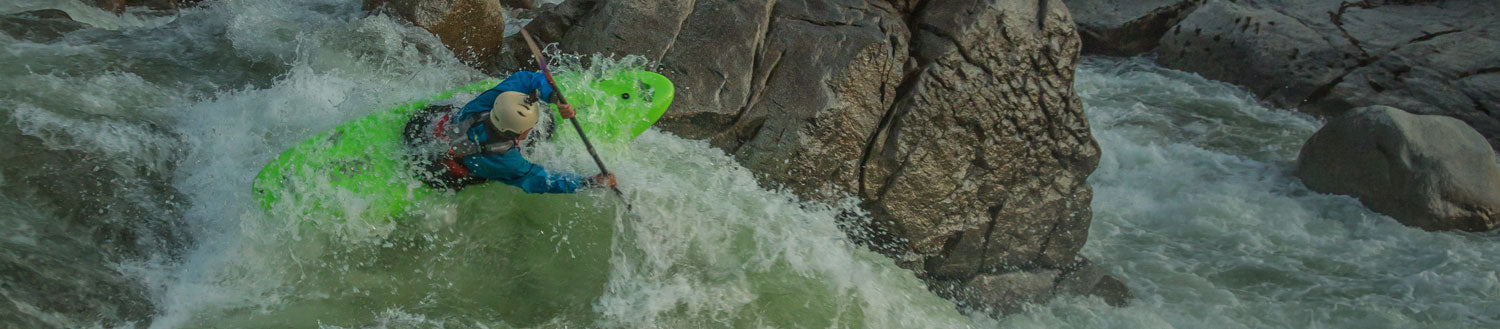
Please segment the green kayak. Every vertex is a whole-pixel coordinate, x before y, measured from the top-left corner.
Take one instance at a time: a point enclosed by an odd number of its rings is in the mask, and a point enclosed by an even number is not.
[[[477,94],[498,84],[499,79],[487,79],[411,103],[394,107],[347,123],[298,143],[269,163],[255,178],[253,188],[260,205],[275,215],[302,219],[328,218],[338,221],[353,219],[380,221],[399,219],[434,196],[444,192],[427,187],[416,176],[405,156],[407,147],[402,135],[403,127],[412,116],[432,103],[448,100],[456,94]],[[560,90],[578,110],[587,135],[598,144],[627,143],[653,125],[666,110],[675,95],[672,83],[662,75],[647,71],[625,71],[603,77],[587,77],[575,74],[557,75]],[[577,139],[575,131],[558,127],[554,140]],[[512,188],[498,183],[487,183],[473,188]],[[563,122],[554,114],[554,122]],[[455,102],[461,105],[466,99]]]

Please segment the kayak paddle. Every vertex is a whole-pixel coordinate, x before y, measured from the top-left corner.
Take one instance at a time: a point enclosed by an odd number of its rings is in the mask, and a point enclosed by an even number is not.
[[[544,55],[541,51],[537,44],[524,28],[519,31],[527,43],[548,83],[553,89],[559,104],[568,104],[561,90],[557,85],[551,73]],[[583,142],[592,158],[603,174],[610,174],[604,164],[582,129],[575,115],[575,118],[569,118],[569,120]],[[632,210],[632,207],[624,197],[622,192],[616,187],[610,187],[627,207],[627,210]]]

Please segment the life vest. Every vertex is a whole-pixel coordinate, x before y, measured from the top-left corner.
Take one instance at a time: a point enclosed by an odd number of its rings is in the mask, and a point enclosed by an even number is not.
[[[417,176],[431,187],[443,189],[460,189],[466,186],[484,183],[486,178],[475,176],[461,161],[466,157],[478,154],[502,154],[516,148],[517,144],[512,140],[500,140],[477,143],[467,136],[468,131],[488,118],[488,112],[476,113],[465,120],[452,123],[452,118],[460,111],[451,106],[433,106],[420,111],[408,122],[404,134],[411,149],[410,153],[417,169]],[[490,136],[500,136],[499,132],[489,125],[484,125]]]

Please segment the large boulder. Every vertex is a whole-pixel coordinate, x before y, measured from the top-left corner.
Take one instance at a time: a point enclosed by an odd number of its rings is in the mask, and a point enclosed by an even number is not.
[[[958,299],[975,302],[975,309],[1005,309],[1004,304],[987,307],[1008,279],[1030,288],[1034,282],[1047,282],[1047,289],[1004,290],[1008,294],[1033,290],[1040,301],[1056,292],[1087,293],[1087,288],[1058,289],[1054,286],[1087,264],[1078,253],[1088,235],[1091,191],[1085,180],[1097,164],[1099,153],[1072,85],[1080,41],[1066,7],[1060,1],[1020,2],[992,0],[928,2],[825,0],[786,2],[748,2],[717,0],[635,1],[572,1],[553,7],[567,14],[540,13],[527,27],[572,53],[639,54],[656,61],[682,92],[657,126],[684,137],[707,139],[774,183],[812,199],[859,195],[874,218],[854,234]],[[1098,274],[1074,286],[1094,287],[1105,280]]]
[[[1013,279],[1032,276],[994,276],[1019,270],[1055,278],[1052,270],[1069,268],[1082,259],[1077,254],[1085,242],[1092,214],[1089,203],[1093,194],[1085,179],[1096,167],[1100,151],[1092,138],[1080,101],[1071,88],[1080,43],[1066,8],[1056,1],[1028,3],[996,1],[928,6],[914,19],[919,28],[912,40],[915,70],[908,72],[896,99],[872,138],[862,161],[859,191],[880,223],[892,223],[881,228],[897,233],[931,279],[968,281],[973,290],[990,291],[986,287],[1002,285],[994,279]],[[987,305],[995,300],[962,293],[954,297]]]
[[[1297,161],[1297,173],[1311,190],[1354,196],[1371,209],[1390,216],[1407,225],[1432,230],[1488,231],[1496,228],[1500,221],[1500,169],[1495,153],[1478,133],[1460,121],[1449,117],[1432,115],[1415,115],[1388,106],[1371,106],[1353,110],[1333,120],[1313,135],[1303,147]]]
[[[1246,0],[1240,1],[1210,0],[1195,9],[1161,37],[1156,57],[1163,66],[1199,73],[1205,77],[1241,85],[1275,105],[1303,110],[1314,114],[1334,116],[1348,109],[1372,105],[1396,106],[1419,114],[1437,114],[1458,118],[1479,131],[1494,146],[1500,146],[1500,68],[1500,20],[1493,19],[1500,10],[1500,2],[1485,0],[1422,1],[1405,0],[1367,1],[1320,0],[1296,1]],[[1077,0],[1083,2],[1101,2],[1105,0]]]
[[[382,10],[387,13],[405,20],[434,34],[462,61],[477,68],[484,68],[501,58],[504,38],[505,18],[503,6],[497,0],[364,0],[363,5],[365,10]]]

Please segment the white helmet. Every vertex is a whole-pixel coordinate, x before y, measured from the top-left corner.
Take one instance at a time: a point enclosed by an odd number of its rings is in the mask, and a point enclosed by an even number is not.
[[[520,134],[533,127],[538,123],[540,116],[534,103],[530,101],[530,97],[525,93],[510,91],[504,91],[496,99],[490,114],[490,123],[499,131]]]

